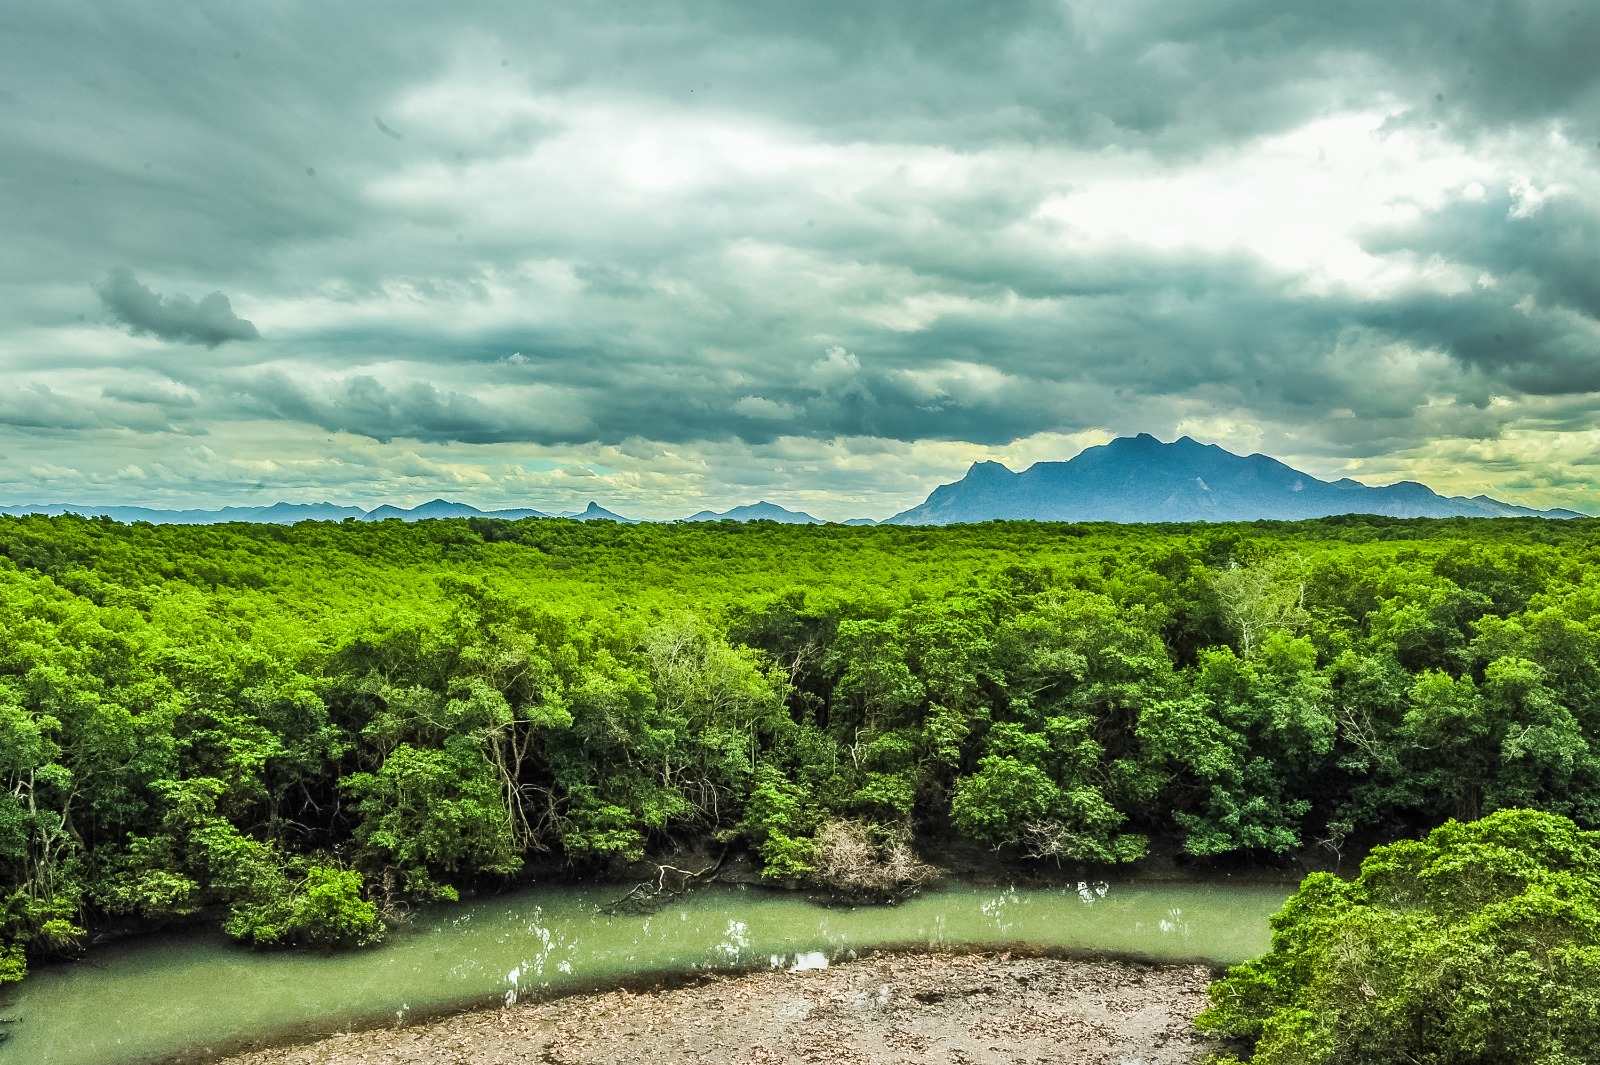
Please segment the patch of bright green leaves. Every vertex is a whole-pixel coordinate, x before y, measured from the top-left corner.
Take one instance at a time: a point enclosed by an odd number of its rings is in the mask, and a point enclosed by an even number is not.
[[[1449,822],[1424,838],[1375,849],[1354,882],[1314,873],[1273,920],[1273,949],[1261,959],[1236,967],[1210,990],[1212,1005],[1198,1020],[1203,1028],[1248,1041],[1250,1065],[1320,1065],[1355,1061],[1375,1065],[1513,1063],[1571,1065],[1594,1061],[1600,1042],[1600,833],[1581,830],[1564,817],[1527,810],[1504,810],[1472,823]]]

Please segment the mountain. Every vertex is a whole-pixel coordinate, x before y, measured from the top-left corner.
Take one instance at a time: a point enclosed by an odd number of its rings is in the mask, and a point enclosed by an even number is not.
[[[71,504],[25,505],[0,507],[0,513],[15,516],[29,514],[60,515],[70,513],[88,517],[104,516],[123,523],[148,522],[154,524],[212,524],[226,522],[244,522],[266,524],[289,524],[309,520],[340,521],[346,518],[362,518],[366,513],[359,508],[338,506],[330,503],[310,504],[277,503],[267,506],[246,507],[230,506],[215,510],[167,510],[130,506],[91,506]]]
[[[392,518],[404,521],[481,516],[483,512],[469,505],[447,501],[441,498],[430,501],[409,509],[405,509],[390,505],[382,505],[364,515],[363,520],[372,521],[380,521]]]
[[[592,521],[596,520],[609,521],[627,524],[636,524],[642,522],[638,519],[633,519],[624,517],[599,506],[597,502],[591,501],[584,511],[560,514],[556,517],[570,518],[582,521]]]
[[[318,504],[293,504],[280,502],[268,506],[256,507],[225,507],[221,509],[222,521],[244,521],[275,524],[291,524],[307,520],[340,521],[350,517],[362,517],[362,512],[359,508],[340,506],[325,502]],[[190,511],[191,514],[204,515],[205,511]]]
[[[0,507],[0,513],[14,516],[30,514],[60,515],[70,513],[88,517],[106,516],[123,523],[148,522],[154,524],[214,524],[228,522],[242,522],[262,524],[292,524],[302,521],[340,521],[348,519],[379,521],[391,518],[413,521],[441,518],[478,516],[511,520],[528,517],[549,517],[546,513],[529,509],[482,511],[469,505],[437,499],[410,509],[384,505],[370,511],[328,503],[312,504],[279,503],[253,507],[230,506],[214,510],[172,510],[127,506],[91,506],[71,504],[24,505]]]
[[[1526,516],[1567,519],[1592,516],[1580,512],[1559,508],[1543,511],[1503,502],[1481,494],[1471,497],[1449,497],[1481,506],[1487,516],[1507,517]]]
[[[383,505],[365,514],[361,520],[376,521],[395,518],[405,521],[468,517],[485,517],[512,520],[527,517],[548,517],[545,513],[529,509],[506,510],[485,512],[469,505],[445,500],[441,498],[430,501],[409,509],[404,509],[389,505]]]
[[[739,506],[720,513],[705,510],[683,520],[689,522],[717,521],[728,520],[743,522],[765,520],[786,524],[824,524],[820,520],[806,513],[792,511],[767,501],[761,501],[754,504]]]
[[[1587,516],[1571,510],[1535,510],[1483,496],[1445,497],[1414,481],[1373,488],[1348,478],[1326,482],[1261,454],[1243,456],[1184,437],[1168,444],[1142,433],[1086,449],[1071,460],[1037,463],[1019,474],[996,462],[976,462],[960,481],[936,488],[922,504],[880,522],[867,518],[851,518],[842,525],[939,525],[1000,519],[1129,522],[1289,520],[1355,513],[1403,517],[1513,517],[1574,518]],[[532,509],[485,510],[440,498],[408,509],[386,504],[369,511],[327,503],[224,507],[217,510],[165,510],[132,506],[24,505],[0,507],[0,514],[74,514],[109,517],[123,523],[212,524],[226,521],[287,524],[308,520],[416,521],[445,518],[482,517],[510,520],[549,517],[638,524],[591,501],[584,510],[553,515]],[[769,520],[789,524],[826,524],[814,516],[763,501],[720,512],[705,510],[683,520],[688,522]]]
[[[887,520],[892,525],[939,525],[1005,519],[1128,522],[1291,520],[1360,512],[1399,517],[1501,516],[1582,517],[1574,511],[1536,511],[1484,497],[1444,497],[1414,481],[1373,488],[1352,480],[1324,481],[1261,454],[1243,456],[1184,437],[1170,444],[1142,433],[1086,449],[1069,461],[1037,463],[1019,474],[996,462],[975,463],[962,480],[936,488],[925,502]]]

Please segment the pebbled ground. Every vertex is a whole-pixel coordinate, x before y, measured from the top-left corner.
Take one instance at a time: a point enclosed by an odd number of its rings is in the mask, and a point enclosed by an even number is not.
[[[609,1065],[628,1062],[766,1065],[897,1065],[940,1061],[961,1065],[1193,1065],[1215,1047],[1194,1033],[1190,1020],[1203,1006],[1210,973],[1201,966],[1163,966],[996,955],[872,956],[821,970],[710,977],[691,986],[645,993],[619,991],[465,1014],[429,1024],[343,1035],[300,1046],[262,1050],[226,1059],[226,1065]]]

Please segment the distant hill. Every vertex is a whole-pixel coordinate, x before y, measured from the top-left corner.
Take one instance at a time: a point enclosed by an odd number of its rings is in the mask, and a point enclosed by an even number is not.
[[[309,520],[341,521],[347,518],[363,518],[366,512],[358,508],[339,506],[330,503],[310,504],[277,503],[272,505],[252,507],[226,507],[216,510],[168,510],[129,506],[91,506],[68,504],[25,505],[0,507],[0,513],[11,515],[36,514],[57,515],[71,513],[89,517],[105,516],[122,523],[148,522],[154,524],[212,524],[224,522],[245,522],[263,524],[289,524]]]
[[[767,501],[761,501],[754,504],[735,507],[725,512],[717,513],[708,510],[702,511],[684,520],[690,522],[715,521],[729,520],[742,522],[764,520],[787,524],[824,524],[821,520],[802,512],[792,511]]]
[[[1349,479],[1326,482],[1261,454],[1243,456],[1185,437],[1168,444],[1142,433],[1087,449],[1069,461],[1037,463],[1019,474],[996,462],[975,463],[960,481],[936,488],[925,502],[887,520],[887,524],[938,525],[1005,519],[1128,522],[1233,521],[1269,519],[1293,520],[1351,513],[1365,513],[1398,517],[1503,516],[1582,517],[1576,511],[1538,511],[1486,498],[1445,497],[1414,481],[1373,488]]]
[[[599,506],[597,502],[591,501],[583,511],[570,513],[565,513],[555,516],[583,521],[610,521],[627,524],[634,524],[641,523],[640,519],[627,518]],[[492,517],[500,517],[502,514],[493,514]]]
[[[996,462],[975,463],[961,480],[935,489],[923,503],[881,522],[855,517],[839,525],[940,525],[1001,519],[1067,521],[1143,522],[1289,520],[1355,513],[1403,517],[1512,517],[1574,518],[1587,516],[1571,510],[1534,510],[1483,496],[1445,497],[1414,481],[1373,488],[1348,479],[1326,482],[1264,455],[1243,456],[1185,437],[1168,444],[1144,433],[1086,449],[1071,460],[1037,463],[1019,474]],[[328,503],[227,507],[216,510],[165,510],[132,506],[26,505],[0,507],[0,513],[16,515],[35,513],[106,516],[123,523],[208,524],[228,521],[285,524],[308,520],[416,521],[445,518],[482,517],[509,520],[552,517],[633,524],[642,521],[615,513],[592,501],[581,511],[554,514],[526,508],[489,511],[440,498],[407,509],[385,504],[370,511]],[[787,524],[827,524],[820,519],[764,500],[719,512],[704,510],[681,520],[691,522],[767,520]]]
[[[126,506],[94,506],[70,504],[0,506],[0,513],[12,515],[35,514],[57,515],[71,513],[88,517],[105,516],[124,523],[147,522],[154,524],[213,524],[229,522],[244,522],[262,524],[290,524],[307,520],[338,521],[349,519],[376,521],[393,518],[408,521],[453,517],[488,517],[512,520],[527,517],[549,517],[546,513],[529,509],[483,511],[466,504],[437,499],[408,509],[385,505],[370,511],[328,503],[312,504],[279,503],[256,507],[226,507],[214,510],[171,510]]]
[[[398,508],[391,505],[383,505],[361,516],[361,520],[375,521],[396,518],[406,521],[466,517],[487,517],[513,520],[526,517],[549,517],[546,513],[528,509],[484,511],[466,504],[448,501],[441,498],[430,501],[409,509]]]

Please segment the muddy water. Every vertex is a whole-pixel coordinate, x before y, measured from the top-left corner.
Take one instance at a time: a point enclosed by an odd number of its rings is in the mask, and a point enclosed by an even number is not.
[[[648,917],[596,915],[595,905],[615,898],[618,889],[533,888],[489,900],[427,910],[377,949],[344,954],[256,953],[206,934],[150,937],[96,950],[81,964],[41,968],[0,1000],[10,1038],[0,1045],[0,1061],[45,1065],[134,1065],[259,1039],[317,1035],[387,1019],[397,1022],[450,1007],[501,1002],[658,973],[682,973],[701,968],[819,966],[854,951],[878,947],[1032,947],[1112,952],[1152,959],[1244,960],[1267,949],[1269,916],[1289,894],[1287,886],[1167,884],[1086,884],[1077,889],[1017,890],[954,885],[893,908],[828,909],[791,893],[724,887],[697,892]]]

